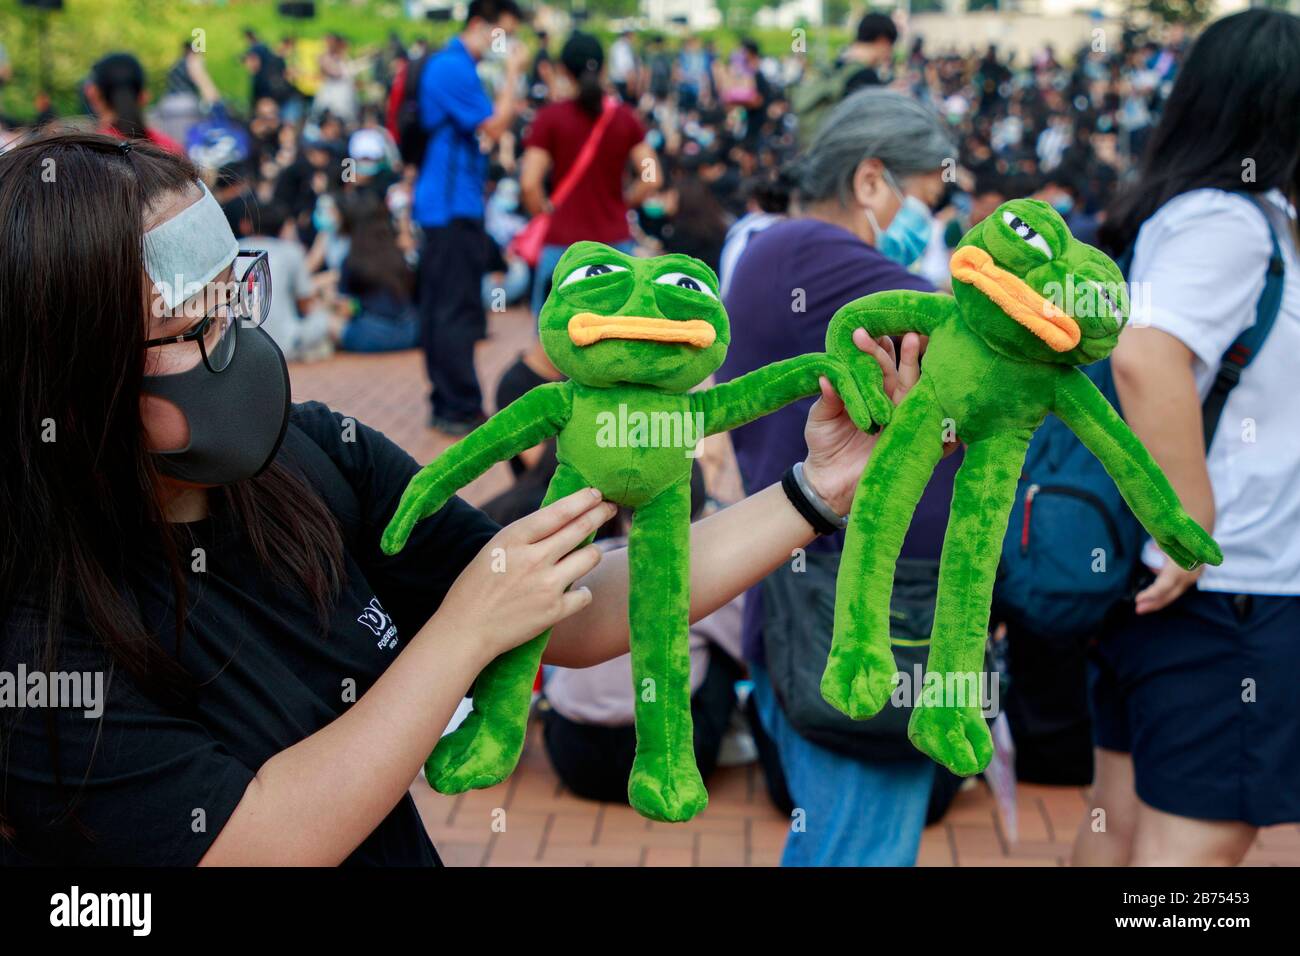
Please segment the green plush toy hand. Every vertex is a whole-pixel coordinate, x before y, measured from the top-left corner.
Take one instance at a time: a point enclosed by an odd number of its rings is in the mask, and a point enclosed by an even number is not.
[[[888,619],[895,564],[913,511],[941,455],[944,441],[959,437],[968,447],[956,479],[943,549],[928,669],[945,676],[942,705],[914,700],[908,736],[918,748],[959,775],[975,774],[988,765],[994,748],[977,696],[998,557],[1028,442],[1049,411],[1058,415],[1102,462],[1132,510],[1172,559],[1185,567],[1222,562],[1222,553],[1211,537],[1184,511],[1163,473],[1105,398],[1077,368],[1109,355],[1127,318],[1127,296],[1121,271],[1101,252],[1074,239],[1060,216],[1042,201],[1014,200],[1003,205],[964,237],[951,257],[954,297],[903,291],[875,294],[848,304],[832,317],[826,349],[854,369],[873,373],[850,340],[858,326],[875,336],[915,331],[930,336],[921,379],[897,409],[871,455],[853,505],[837,585],[834,640],[821,687],[826,701],[858,720],[876,714],[889,699],[895,674]]]
[[[1204,564],[1219,565],[1222,560],[1222,553],[1212,536],[1189,516],[1183,515],[1180,520],[1148,529],[1159,547],[1168,557],[1185,570],[1194,570]]]
[[[640,260],[594,242],[572,244],[555,267],[552,291],[538,319],[544,352],[569,381],[534,388],[441,455],[412,480],[382,540],[386,553],[400,551],[415,523],[443,506],[453,493],[498,462],[555,435],[558,464],[545,503],[591,485],[609,500],[634,510],[629,545],[629,623],[638,750],[629,782],[629,803],[645,816],[664,821],[687,821],[707,804],[707,795],[695,762],[688,654],[690,474],[702,437],[738,426],[820,390],[819,377],[829,377],[857,426],[869,429],[888,420],[892,405],[879,387],[879,368],[861,375],[865,393],[843,361],[823,354],[806,355],[773,364],[709,390],[690,391],[721,365],[729,342],[729,325],[713,272],[699,261],[678,254]],[[533,682],[549,635],[549,631],[495,659],[476,680],[472,713],[458,729],[441,740],[425,766],[432,787],[446,794],[495,784],[512,772],[522,750]]]

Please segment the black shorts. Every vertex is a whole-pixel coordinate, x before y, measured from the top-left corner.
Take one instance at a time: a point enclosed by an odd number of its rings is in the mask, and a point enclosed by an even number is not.
[[[1131,618],[1098,640],[1090,651],[1089,678],[1094,740],[1100,748],[1132,754],[1138,798],[1158,810],[1191,818],[1245,822],[1258,826],[1300,821],[1300,699],[1295,691],[1300,672],[1300,597],[1228,594],[1193,590],[1160,613]]]

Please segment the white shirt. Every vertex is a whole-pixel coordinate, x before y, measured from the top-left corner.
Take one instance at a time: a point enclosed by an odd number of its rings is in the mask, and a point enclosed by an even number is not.
[[[1222,566],[1205,568],[1198,586],[1207,591],[1284,595],[1300,595],[1300,378],[1300,259],[1295,246],[1295,211],[1276,189],[1263,197],[1283,251],[1285,278],[1281,308],[1270,334],[1227,401],[1206,461],[1216,505],[1215,537],[1225,554]],[[1194,371],[1200,398],[1205,398],[1217,372],[1221,357],[1240,333],[1253,324],[1271,248],[1269,233],[1258,206],[1242,196],[1215,189],[1199,189],[1166,202],[1139,230],[1130,271],[1132,313],[1129,326],[1149,325],[1175,336],[1195,354]]]
[[[301,343],[299,334],[301,321],[297,303],[299,299],[308,298],[312,291],[310,278],[306,264],[306,254],[301,244],[264,236],[253,236],[243,241],[246,247],[267,250],[273,292],[267,318],[262,327],[276,342],[288,358],[294,359]]]
[[[612,81],[619,82],[627,80],[636,69],[636,57],[631,43],[626,38],[620,38],[611,45],[608,72]]]
[[[750,239],[756,234],[781,221],[784,217],[779,214],[755,211],[747,214],[733,224],[728,230],[720,257],[718,274],[720,290],[724,299],[727,295],[735,268]]]

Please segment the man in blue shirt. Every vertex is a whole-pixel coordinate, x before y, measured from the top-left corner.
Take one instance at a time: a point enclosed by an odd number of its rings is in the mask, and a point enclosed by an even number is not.
[[[413,214],[425,233],[418,269],[418,294],[426,367],[432,388],[431,426],[453,435],[464,435],[483,420],[482,396],[474,366],[474,344],[487,334],[481,298],[481,281],[487,265],[487,237],[483,228],[484,194],[487,160],[479,141],[497,141],[511,127],[520,73],[528,56],[525,47],[510,40],[522,16],[516,0],[474,0],[469,5],[464,29],[428,62],[420,75],[419,104],[421,121],[429,137],[414,195]],[[484,57],[505,59],[505,74],[493,104],[478,79],[476,63]]]

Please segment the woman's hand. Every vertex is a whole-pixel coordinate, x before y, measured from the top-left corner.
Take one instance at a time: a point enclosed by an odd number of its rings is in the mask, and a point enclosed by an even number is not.
[[[857,428],[847,414],[843,403],[829,381],[824,376],[821,380],[821,397],[810,410],[805,430],[805,438],[809,451],[804,467],[805,474],[813,489],[840,515],[848,513],[859,480],[878,435],[868,435]],[[853,337],[854,344],[862,351],[873,356],[881,367],[884,391],[897,406],[920,378],[920,359],[926,344],[926,338],[910,331],[902,337],[901,352],[897,357],[892,340],[886,336],[874,341],[864,329],[857,329]],[[955,447],[955,443],[946,448],[945,454]]]
[[[594,544],[574,550],[617,512],[616,505],[603,501],[599,491],[587,487],[501,529],[460,574],[434,616],[442,623],[451,623],[450,632],[469,635],[483,655],[483,664],[532,638],[591,603],[591,592],[585,587],[568,590],[570,585],[596,567],[603,553]]]
[[[1135,596],[1135,611],[1138,615],[1149,614],[1163,609],[1177,600],[1189,589],[1194,586],[1204,569],[1203,565],[1191,571],[1185,570],[1172,560],[1166,558],[1165,562],[1155,573],[1155,580]]]

